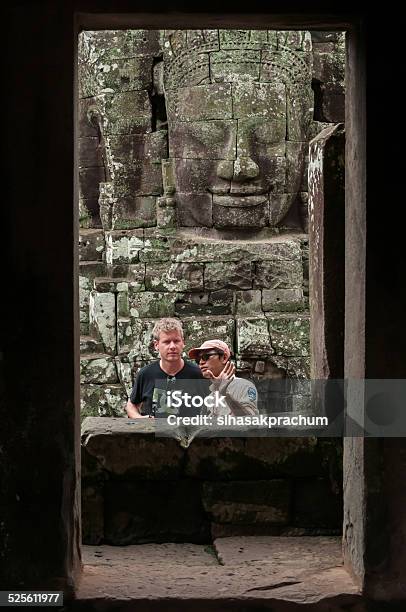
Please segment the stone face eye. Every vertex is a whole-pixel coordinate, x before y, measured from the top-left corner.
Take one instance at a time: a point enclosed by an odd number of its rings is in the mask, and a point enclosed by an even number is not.
[[[260,144],[271,145],[281,141],[279,140],[277,131],[272,123],[268,125],[261,125],[256,128],[253,132],[253,139],[256,144]]]

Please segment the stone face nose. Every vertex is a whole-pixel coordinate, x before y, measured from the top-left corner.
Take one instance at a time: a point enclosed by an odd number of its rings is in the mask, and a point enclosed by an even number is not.
[[[234,163],[234,167],[233,180],[239,182],[256,178],[259,174],[259,167],[254,160],[249,157],[238,156]]]

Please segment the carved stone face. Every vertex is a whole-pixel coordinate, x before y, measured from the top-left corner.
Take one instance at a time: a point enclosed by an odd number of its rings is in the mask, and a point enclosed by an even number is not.
[[[182,49],[175,58],[172,52],[166,59],[166,98],[169,132],[169,155],[173,163],[179,224],[193,226],[258,228],[279,223],[288,211],[298,192],[306,190],[303,183],[304,159],[307,146],[307,133],[311,110],[311,91],[304,59],[305,53],[285,48],[285,55],[277,52],[267,39],[265,52],[251,47],[222,52],[220,31],[218,38],[211,32],[213,50],[209,53],[196,53],[196,47],[189,48],[186,38]],[[289,75],[288,62],[297,59],[296,71]],[[220,48],[214,50],[216,40]]]

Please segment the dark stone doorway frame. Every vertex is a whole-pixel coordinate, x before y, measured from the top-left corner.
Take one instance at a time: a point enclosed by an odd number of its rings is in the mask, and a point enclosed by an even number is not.
[[[133,3],[121,4],[123,15],[117,16],[115,2],[78,1],[58,6],[51,2],[33,6],[22,1],[7,10],[9,61],[7,72],[9,116],[17,120],[6,122],[5,129],[10,145],[6,170],[11,195],[6,213],[10,245],[5,263],[19,281],[11,280],[11,290],[17,292],[21,282],[29,299],[29,311],[24,303],[6,304],[9,319],[20,321],[16,328],[5,331],[5,380],[9,399],[9,412],[3,423],[6,463],[1,467],[4,478],[2,518],[4,588],[18,585],[72,588],[80,572],[79,444],[79,409],[77,275],[77,253],[72,248],[78,237],[78,222],[71,210],[78,190],[73,188],[76,169],[73,159],[73,88],[78,28],[171,27],[201,27],[203,23],[215,27],[256,27],[348,30],[347,80],[346,299],[345,377],[350,378],[406,376],[399,349],[391,352],[392,340],[404,347],[405,331],[392,323],[402,321],[402,304],[395,292],[391,292],[389,306],[379,296],[386,283],[373,279],[374,270],[383,271],[379,265],[381,218],[371,207],[385,192],[372,174],[380,156],[375,148],[368,177],[370,206],[366,217],[366,72],[365,37],[359,16],[343,16],[344,2],[340,2],[340,12],[325,15],[321,4],[308,2],[305,14],[297,12],[296,2],[273,4],[276,15],[264,14],[262,7],[250,6],[250,14],[202,14],[172,13],[166,5],[164,13],[129,15]],[[368,559],[371,534],[379,522],[370,512],[371,500],[366,485],[375,473],[373,445],[356,439],[353,450],[353,497],[348,490],[348,524],[352,526],[352,553],[347,557],[365,592],[373,579],[392,585],[389,575],[379,571],[382,559]],[[383,34],[386,45],[374,51],[373,41],[368,53],[383,64],[400,48],[389,28]],[[369,21],[371,42],[391,20],[379,13]],[[21,346],[25,348],[24,389],[24,411],[17,392],[21,387]],[[386,241],[392,259],[403,252],[391,232]],[[20,181],[21,142],[28,160],[24,181]],[[389,86],[398,66],[387,61],[385,83]],[[385,144],[384,128],[376,124],[375,147]],[[393,320],[378,327],[382,313],[389,310]],[[400,516],[394,503],[392,525],[397,528]],[[385,89],[377,79],[374,93]],[[373,347],[379,329],[379,351]],[[56,210],[58,231],[52,231]],[[385,350],[385,365],[379,359]],[[397,273],[392,274],[395,289]],[[393,449],[392,465],[397,456]],[[368,244],[365,236],[368,221]],[[149,8],[144,2],[139,9]]]

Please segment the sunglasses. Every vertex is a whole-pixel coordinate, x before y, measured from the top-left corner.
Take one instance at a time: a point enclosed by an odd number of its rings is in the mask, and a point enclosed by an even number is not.
[[[199,363],[200,361],[207,362],[211,357],[215,355],[221,356],[225,353],[219,352],[212,352],[208,353],[203,353],[196,359],[196,363]]]

